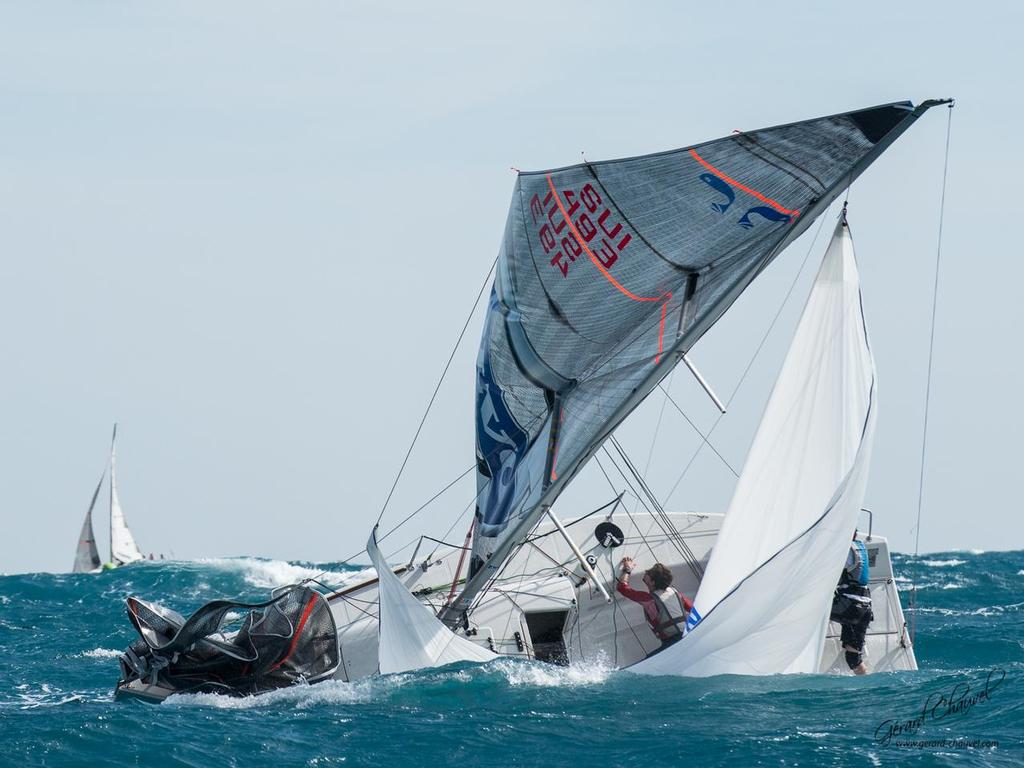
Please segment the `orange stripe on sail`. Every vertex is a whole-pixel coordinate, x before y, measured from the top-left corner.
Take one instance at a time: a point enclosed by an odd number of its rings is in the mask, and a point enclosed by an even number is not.
[[[658,353],[655,359],[655,364],[659,363],[663,349],[663,340],[666,314],[668,304],[672,297],[672,293],[668,291],[657,297],[641,297],[631,292],[615,279],[590,249],[580,234],[576,226],[570,218],[553,184],[552,178],[549,173],[546,178],[550,190],[561,213],[573,236],[605,278],[622,293],[634,301],[643,302],[663,301],[658,344]],[[554,470],[551,479],[555,479]]]
[[[546,177],[550,189],[559,208],[574,237],[606,279],[625,295],[635,301],[642,302],[650,302],[666,299],[665,295],[654,297],[640,297],[628,290],[617,281],[595,255],[588,246],[573,223],[565,209],[559,195],[555,189],[550,173]]]
[[[655,358],[655,364],[657,365],[660,361],[663,351],[663,342],[667,311],[668,303],[667,300],[662,305],[659,331],[658,352]]]
[[[795,210],[787,209],[779,203],[753,189],[732,178],[700,157],[696,151],[692,149],[689,151],[693,158],[705,168],[712,173],[724,181],[739,188],[775,209],[781,213],[796,216],[800,214],[800,210]]]

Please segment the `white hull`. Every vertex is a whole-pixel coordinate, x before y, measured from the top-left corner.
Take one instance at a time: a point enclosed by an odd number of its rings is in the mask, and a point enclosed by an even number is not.
[[[561,663],[600,661],[622,669],[640,661],[659,646],[646,621],[641,607],[614,592],[615,566],[623,556],[635,557],[644,568],[659,560],[673,569],[675,587],[692,598],[700,582],[655,518],[647,513],[627,513],[620,507],[611,518],[599,514],[570,524],[569,532],[585,554],[596,559],[593,567],[614,599],[609,605],[599,590],[585,578],[569,547],[549,522],[543,523],[508,563],[495,584],[469,614],[469,638],[481,645],[503,655]],[[867,635],[866,656],[871,672],[917,669],[893,575],[887,540],[875,535],[866,542],[869,554],[874,618]],[[377,673],[377,593],[375,580],[345,588],[329,598],[339,630],[342,660],[337,677],[346,680],[360,679]],[[447,600],[461,551],[455,546],[441,546],[426,562],[424,552],[435,544],[425,540],[412,568],[397,568],[404,584],[437,612]],[[700,565],[705,566],[724,518],[719,514],[670,513],[670,518]],[[820,673],[849,674],[839,643],[839,626],[831,623],[826,633]],[[608,518],[625,533],[625,543],[609,550],[595,539],[594,528]],[[785,600],[785,595],[767,593],[764,600]],[[634,578],[636,588],[644,589],[638,578]]]

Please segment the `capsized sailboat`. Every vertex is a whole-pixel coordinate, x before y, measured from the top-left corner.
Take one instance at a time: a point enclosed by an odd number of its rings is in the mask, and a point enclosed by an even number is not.
[[[902,102],[732,136],[660,154],[519,174],[498,260],[477,367],[477,501],[469,578],[458,596],[440,610],[440,618],[453,630],[467,625],[480,600],[546,513],[560,530],[551,508],[561,492],[639,403],[643,401],[773,259],[811,224],[893,141],[939,100],[918,105]],[[785,609],[761,619],[768,629],[799,624],[775,658],[754,658],[749,621],[743,624],[749,642],[735,652],[737,664],[702,664],[700,673],[816,671],[822,657],[828,608],[862,501],[873,421],[874,372],[859,305],[859,286],[844,218],[826,258],[776,393],[764,421],[734,502],[723,523],[708,572],[681,548],[701,586],[689,629],[729,598],[741,608],[721,611],[696,637],[714,636],[714,628],[747,606],[736,594],[764,588],[759,575],[789,567]],[[684,674],[695,669],[667,659],[640,668]],[[722,660],[721,635],[692,658]],[[581,556],[580,567],[605,596],[608,588]],[[846,343],[838,346],[813,336],[827,327]],[[671,658],[698,644],[681,642]]]
[[[518,174],[500,252],[476,368],[477,492],[470,547],[439,545],[425,559],[391,570],[383,561],[373,537],[368,547],[379,577],[327,594],[338,629],[341,680],[450,662],[429,648],[478,645],[490,653],[563,662],[600,656],[621,667],[641,665],[656,647],[639,607],[610,596],[616,556],[641,550],[670,567],[681,590],[697,596],[706,613],[692,616],[694,642],[712,633],[735,584],[783,553],[830,564],[840,528],[847,545],[859,502],[868,451],[844,438],[841,459],[822,460],[822,475],[805,498],[788,486],[801,508],[766,546],[781,547],[773,556],[745,546],[719,515],[664,511],[637,471],[627,485],[648,495],[650,507],[639,514],[614,501],[582,545],[578,535],[594,512],[563,524],[551,509],[563,489],[760,273],[923,113],[941,101],[921,103],[900,102],[745,133],[654,155]],[[866,536],[877,617],[868,646],[877,670],[916,667],[893,579],[886,540]],[[808,599],[801,598],[801,621],[818,610],[813,636],[802,640],[797,661],[747,671],[824,671],[835,666],[837,640],[816,579]],[[865,401],[864,389],[852,385],[823,392],[821,401],[851,423]],[[756,508],[753,492],[772,488],[754,469],[738,489],[734,509]],[[795,446],[787,421],[768,412],[758,439],[771,446],[776,427]],[[842,478],[816,524],[809,512],[837,477]],[[137,682],[125,664],[119,691]],[[439,620],[414,610],[410,598],[428,606]],[[763,530],[775,524],[763,509],[756,525]],[[702,586],[710,572],[726,587]],[[754,452],[747,466],[771,466]],[[828,437],[800,421],[815,440]],[[721,535],[724,554],[711,561]],[[467,574],[462,569],[466,548],[471,550]],[[408,621],[423,625],[409,633]]]
[[[578,566],[569,540],[559,550],[548,537],[562,533],[557,526],[532,533],[467,617],[467,627],[475,638],[487,627],[487,644],[503,653],[564,663],[598,656],[637,673],[662,675],[771,674],[839,671],[838,628],[828,622],[832,598],[862,506],[877,408],[875,370],[862,309],[857,269],[844,208],[821,265],[725,516],[665,516],[641,521],[619,505],[597,522],[582,528],[587,539]],[[641,612],[606,602],[593,587],[613,590],[617,547],[631,555],[644,554],[670,566],[679,589],[697,596],[681,640],[661,650],[654,640]],[[868,647],[874,670],[916,669],[884,539],[869,534],[864,541],[873,577],[871,591],[876,614]],[[379,588],[378,657],[401,669],[400,653],[419,654],[391,605],[445,589],[443,573],[411,582],[399,596]],[[367,643],[343,624],[342,641],[346,660],[374,653]],[[371,602],[373,597],[366,590],[347,593],[357,603]]]
[[[115,568],[122,565],[144,559],[142,554],[126,522],[117,489],[116,474],[116,449],[117,425],[114,424],[109,461],[110,478],[109,499],[109,525],[110,559],[105,563],[101,563],[93,528],[92,515],[103,483],[106,477],[105,470],[92,496],[79,539],[73,568],[73,572],[79,573],[84,572],[92,573]]]

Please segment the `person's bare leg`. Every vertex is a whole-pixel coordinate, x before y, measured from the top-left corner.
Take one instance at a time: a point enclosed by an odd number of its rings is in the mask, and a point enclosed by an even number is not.
[[[863,659],[857,666],[851,667],[851,671],[856,675],[864,675],[868,673],[868,669]],[[855,654],[859,654],[863,652],[849,645],[844,644],[842,647],[844,651]]]

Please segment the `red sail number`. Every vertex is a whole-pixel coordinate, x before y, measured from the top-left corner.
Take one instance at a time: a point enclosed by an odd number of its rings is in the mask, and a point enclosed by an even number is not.
[[[545,254],[550,256],[550,264],[559,269],[563,277],[567,277],[570,266],[584,251],[584,246],[588,247],[605,268],[611,268],[631,240],[631,234],[623,232],[623,225],[614,217],[610,208],[604,205],[600,193],[588,182],[579,193],[572,189],[563,189],[561,193],[564,205],[564,215],[550,190],[542,200],[536,193],[530,201],[530,210],[534,225],[540,225],[537,235]],[[568,226],[570,219],[575,227]]]

